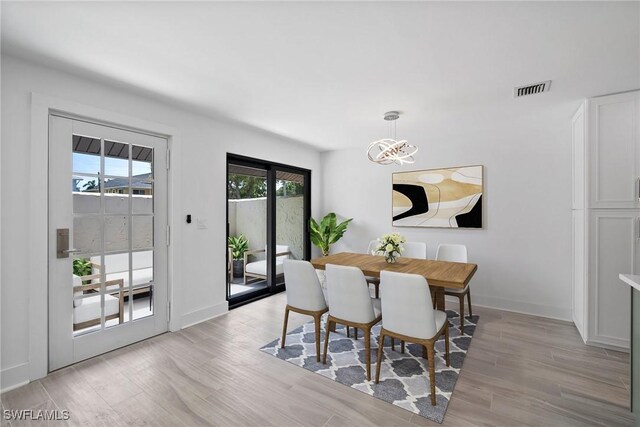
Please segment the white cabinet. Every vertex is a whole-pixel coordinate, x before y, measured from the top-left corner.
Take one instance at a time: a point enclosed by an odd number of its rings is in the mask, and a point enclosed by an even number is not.
[[[586,268],[587,266],[587,252],[585,235],[586,231],[585,225],[586,221],[585,216],[586,210],[575,210],[572,212],[573,246],[573,268],[572,272],[573,318],[577,328],[580,332],[584,341],[588,340],[587,339],[585,327],[587,323],[587,276]]]
[[[587,99],[572,118],[572,203],[573,263],[572,274],[573,320],[585,342],[589,344],[620,349],[629,349],[630,319],[629,291],[619,284],[618,274],[623,273],[640,274],[640,91],[623,93]]]
[[[585,192],[586,178],[585,174],[586,168],[586,110],[589,102],[584,102],[575,114],[572,121],[572,204],[572,209],[585,209]]]
[[[590,208],[638,208],[640,204],[640,148],[638,142],[640,131],[640,92],[631,92],[594,98],[589,101],[589,130]]]
[[[594,301],[589,306],[588,318],[594,320],[589,323],[588,342],[608,346],[629,348],[630,338],[630,293],[628,287],[620,286],[619,273],[637,274],[638,254],[638,223],[640,216],[636,210],[597,209],[590,212],[589,236],[590,236],[588,271],[588,301]]]

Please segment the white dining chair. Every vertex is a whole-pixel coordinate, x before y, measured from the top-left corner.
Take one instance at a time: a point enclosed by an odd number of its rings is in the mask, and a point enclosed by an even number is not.
[[[323,364],[326,364],[326,359],[330,334],[336,324],[340,324],[358,329],[362,329],[364,337],[367,380],[371,380],[370,366],[371,362],[370,345],[371,328],[381,320],[380,299],[371,298],[365,277],[361,270],[355,267],[327,264],[326,267],[329,313],[325,328],[325,338],[323,360]]]
[[[403,257],[421,259],[427,259],[427,244],[423,242],[406,242],[402,245],[404,246],[404,251],[401,256]]]
[[[286,288],[287,305],[285,311],[281,348],[285,347],[289,311],[293,311],[301,314],[312,316],[314,319],[316,347],[316,361],[320,362],[320,328],[322,315],[328,311],[327,305],[324,293],[314,267],[308,261],[285,259],[283,263]]]
[[[384,343],[385,337],[397,338],[403,341],[416,343],[424,347],[427,353],[431,391],[431,404],[436,406],[435,387],[435,342],[444,334],[445,339],[446,365],[450,366],[448,322],[446,313],[433,308],[428,282],[423,276],[418,275],[385,271],[381,271],[381,291],[382,327],[380,332],[375,383],[379,382]]]
[[[461,244],[440,244],[437,249],[436,260],[454,262],[467,263],[468,261],[466,246]],[[445,288],[445,295],[455,296],[459,299],[460,313],[460,329],[462,334],[464,334],[464,298],[467,297],[469,313],[469,316],[472,316],[472,310],[469,286],[468,284],[462,289]]]

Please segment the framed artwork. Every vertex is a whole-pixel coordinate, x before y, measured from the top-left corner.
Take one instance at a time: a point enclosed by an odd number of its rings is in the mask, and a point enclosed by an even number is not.
[[[483,165],[393,173],[392,184],[392,226],[403,227],[469,228],[482,228]]]

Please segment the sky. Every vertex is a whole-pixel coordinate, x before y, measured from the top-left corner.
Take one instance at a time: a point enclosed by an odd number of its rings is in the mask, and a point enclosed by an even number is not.
[[[73,173],[89,174],[96,175],[100,174],[100,156],[80,153],[73,153]],[[104,176],[128,177],[128,160],[119,158],[105,157]],[[132,161],[132,176],[151,173],[151,162]],[[82,188],[85,183],[93,180],[96,178],[84,177],[78,184],[78,188]]]

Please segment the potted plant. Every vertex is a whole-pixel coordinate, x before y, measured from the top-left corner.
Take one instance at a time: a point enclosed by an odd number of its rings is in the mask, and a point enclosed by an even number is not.
[[[398,257],[404,252],[404,248],[403,243],[407,242],[403,236],[397,233],[393,233],[389,234],[386,234],[378,238],[378,243],[372,254],[375,255],[383,255],[387,263],[395,263]]]
[[[321,220],[319,224],[312,218],[310,218],[310,236],[311,242],[321,250],[323,256],[329,255],[330,246],[338,241],[343,236],[347,229],[348,224],[352,221],[352,218],[346,220],[338,224],[336,214],[334,213],[329,213]]]
[[[73,267],[73,274],[80,277],[87,276],[92,274],[92,265],[89,259],[83,258],[75,258],[72,263]],[[87,284],[91,283],[91,280],[85,280],[82,284]]]
[[[248,249],[249,242],[243,234],[236,236],[230,236],[228,239],[228,247],[232,250],[233,264],[233,277],[243,277],[244,273],[244,254]]]

